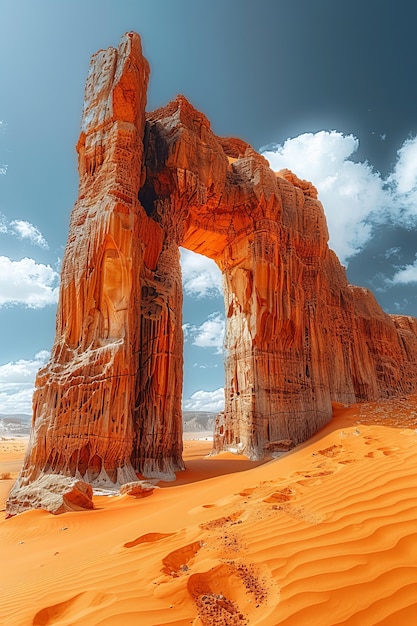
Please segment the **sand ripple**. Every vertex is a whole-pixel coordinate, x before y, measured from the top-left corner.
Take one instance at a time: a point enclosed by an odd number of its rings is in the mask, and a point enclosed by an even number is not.
[[[218,626],[239,624],[309,626],[409,626],[415,622],[417,611],[417,467],[416,398],[407,398],[395,403],[370,404],[348,408],[338,407],[333,422],[309,442],[281,458],[255,467],[241,458],[228,455],[206,458],[209,442],[187,442],[188,468],[178,482],[163,486],[153,498],[138,501],[127,497],[95,498],[97,511],[64,514],[58,518],[42,511],[32,511],[0,523],[1,554],[7,566],[2,568],[0,622],[3,626],[134,626],[186,626]]]

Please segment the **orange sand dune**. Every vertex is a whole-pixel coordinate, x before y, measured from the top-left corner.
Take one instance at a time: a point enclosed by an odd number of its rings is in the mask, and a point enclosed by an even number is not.
[[[21,467],[25,450],[28,442],[28,438],[2,438],[0,441],[0,511],[4,510],[4,505],[11,487],[19,472]]]
[[[266,625],[317,626],[356,625],[409,626],[417,621],[417,397],[336,409],[333,422],[310,441],[278,459],[257,466],[238,456],[203,457],[210,450],[210,442],[185,442],[186,470],[176,483],[164,483],[150,497],[136,500],[130,497],[95,497],[96,511],[54,515],[34,510],[0,523],[2,593],[0,623],[5,626],[105,626]]]

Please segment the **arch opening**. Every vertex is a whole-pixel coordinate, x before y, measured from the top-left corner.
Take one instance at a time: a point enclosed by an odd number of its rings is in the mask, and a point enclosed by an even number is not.
[[[215,262],[209,258],[185,248],[180,248],[183,292],[184,371],[182,403],[184,432],[203,429],[207,433],[213,434],[214,420],[217,414],[224,409],[224,386],[225,382],[224,363],[224,329],[225,325],[224,298],[221,273]]]

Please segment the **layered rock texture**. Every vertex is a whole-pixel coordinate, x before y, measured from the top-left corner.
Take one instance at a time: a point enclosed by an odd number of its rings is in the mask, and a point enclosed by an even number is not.
[[[128,32],[117,49],[102,50],[93,56],[86,86],[81,136],[78,145],[80,184],[63,263],[56,336],[50,362],[37,376],[31,439],[23,470],[12,492],[9,509],[44,473],[70,476],[100,487],[135,482],[139,472],[146,477],[171,478],[183,467],[181,405],[183,353],[180,246],[213,258],[223,272],[226,319],[225,410],[216,420],[214,451],[235,450],[256,459],[285,440],[287,446],[305,440],[332,418],[331,401],[351,403],[415,391],[417,376],[417,320],[384,314],[369,290],[348,285],[344,269],[329,247],[326,220],[314,186],[286,170],[274,174],[265,158],[241,140],[216,137],[204,115],[194,109],[183,96],[153,113],[145,114],[148,65],[142,55],[139,36]]]

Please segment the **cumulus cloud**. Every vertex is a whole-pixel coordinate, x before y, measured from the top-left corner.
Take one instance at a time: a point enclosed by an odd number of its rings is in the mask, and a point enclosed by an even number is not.
[[[56,303],[58,299],[58,287],[59,277],[58,273],[53,270],[50,265],[39,264],[31,258],[24,258],[18,261],[14,261],[9,258],[4,256],[0,256],[0,306],[15,305],[23,305],[29,308],[39,308]]]
[[[392,173],[388,178],[387,182],[390,187],[395,200],[397,217],[404,223],[415,226],[417,215],[417,137],[409,137],[402,145],[397,153],[397,160]]]
[[[45,250],[49,249],[49,245],[39,229],[34,225],[27,221],[18,219],[10,221],[7,218],[4,214],[0,213],[0,234],[7,234],[16,236],[22,240],[29,240],[32,244],[40,247]]]
[[[309,180],[317,187],[326,215],[330,236],[329,244],[338,255],[342,263],[346,264],[348,260],[363,249],[371,237],[373,225],[388,223],[414,229],[417,225],[417,137],[409,137],[398,150],[396,162],[392,172],[385,178],[367,162],[355,162],[353,158],[359,146],[359,141],[356,137],[333,130],[314,133],[306,133],[294,138],[287,139],[282,145],[275,145],[265,148],[262,153],[268,159],[273,170],[288,168],[300,177]],[[405,280],[413,275],[412,266],[402,269],[397,279]]]
[[[40,247],[44,249],[49,249],[49,245],[37,227],[27,221],[21,220],[14,220],[10,222],[10,226],[12,230],[19,238],[24,239],[28,239],[31,243]]]
[[[406,140],[398,151],[397,154],[397,161],[395,165],[393,173],[390,179],[394,184],[398,193],[405,196],[411,192],[414,192],[417,188],[417,136]]]
[[[29,385],[32,388],[37,371],[47,362],[50,356],[50,352],[47,350],[41,350],[36,354],[32,360],[20,359],[14,362],[9,362],[0,366],[0,380],[1,390],[4,391],[12,390],[17,386],[21,387],[25,385]]]
[[[183,284],[184,292],[188,295],[199,298],[204,297],[214,297],[223,296],[221,272],[213,260],[185,249],[181,249],[181,263]]]
[[[413,284],[417,283],[417,257],[413,264],[409,264],[397,270],[392,279],[387,279],[386,283],[390,286],[396,285]]]
[[[215,348],[217,354],[221,354],[223,346],[225,327],[225,323],[224,316],[218,312],[213,312],[208,317],[200,326],[196,326],[189,324],[185,324],[183,327],[185,339],[187,340],[191,338],[193,345],[204,348]]]
[[[336,251],[342,263],[346,263],[349,258],[362,249],[371,236],[371,221],[378,211],[386,209],[389,198],[384,188],[384,182],[379,174],[367,163],[356,163],[351,158],[359,148],[359,141],[356,137],[333,130],[314,133],[307,133],[285,141],[283,145],[276,145],[262,152],[269,161],[272,169],[276,171],[286,168],[291,169],[298,176],[312,182],[317,188],[326,213],[330,237],[329,245]]]
[[[25,389],[11,393],[5,393],[0,391],[0,413],[7,414],[26,414],[30,415],[32,412],[32,403],[33,389]]]
[[[196,411],[219,412],[224,409],[224,388],[219,388],[213,391],[199,390],[193,393],[190,398],[183,400],[183,410]]]
[[[30,360],[20,359],[14,362],[9,362],[0,366],[0,413],[10,414],[25,413],[31,414],[32,410],[32,398],[35,378],[39,369],[44,366],[50,357],[50,353],[46,350],[41,350]]]

